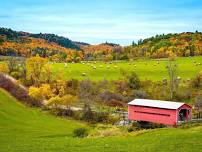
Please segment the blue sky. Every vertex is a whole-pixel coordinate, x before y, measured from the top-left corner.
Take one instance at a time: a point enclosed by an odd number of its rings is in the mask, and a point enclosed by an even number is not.
[[[202,0],[124,0],[5,0],[1,1],[0,10],[0,26],[14,29],[14,30],[31,32],[36,33],[42,32],[43,33],[52,33],[67,37],[73,40],[87,42],[93,44],[101,43],[107,41],[117,43],[124,45],[130,44],[134,40],[143,39],[157,34],[182,32],[187,31],[202,31]]]

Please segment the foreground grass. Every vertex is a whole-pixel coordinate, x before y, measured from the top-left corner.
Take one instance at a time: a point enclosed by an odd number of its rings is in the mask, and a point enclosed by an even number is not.
[[[98,62],[95,64],[91,63],[87,64],[76,63],[72,64],[68,64],[68,67],[65,68],[64,63],[56,63],[52,65],[55,73],[61,73],[61,70],[64,74],[64,78],[66,79],[70,79],[74,78],[80,80],[84,79],[97,80],[101,80],[105,79],[110,80],[117,80],[123,77],[121,73],[121,69],[125,70],[128,72],[135,71],[142,80],[146,79],[153,80],[161,80],[164,78],[168,78],[168,76],[166,68],[165,68],[168,62],[167,60],[160,60],[158,65],[157,60],[153,60],[145,59],[147,60],[140,59],[132,62],[124,61],[122,61],[118,63],[109,64],[109,63]],[[195,66],[194,61],[197,63],[201,63],[202,64],[202,56],[198,56],[196,57],[183,57],[177,58],[176,62],[178,66],[178,76],[182,77],[184,79],[189,79],[196,75],[202,68],[202,65],[201,65]],[[94,69],[89,65],[97,66],[96,67],[96,69]],[[82,73],[86,73],[86,76],[82,76]]]
[[[87,125],[72,120],[68,120],[57,118],[40,111],[41,110],[26,107],[19,103],[12,97],[11,97],[4,91],[0,90],[0,152],[25,152],[29,151],[34,152],[61,152],[66,151],[71,152],[78,152],[76,151],[87,152],[85,151],[92,152],[100,151],[107,152],[126,152],[130,151],[137,152],[155,152],[159,151],[166,152],[164,151],[187,152],[196,152],[201,151],[202,145],[201,138],[202,140],[202,126],[195,127],[188,129],[172,128],[152,130],[133,134],[129,135],[118,136],[99,138],[88,138],[80,139],[72,137],[72,133],[73,129]]]

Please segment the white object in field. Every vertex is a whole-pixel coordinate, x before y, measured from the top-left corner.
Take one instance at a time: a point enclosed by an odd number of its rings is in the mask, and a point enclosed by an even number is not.
[[[86,76],[86,73],[82,73],[82,76]]]

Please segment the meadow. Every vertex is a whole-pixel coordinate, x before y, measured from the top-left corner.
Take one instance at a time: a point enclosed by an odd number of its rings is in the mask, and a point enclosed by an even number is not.
[[[65,67],[65,63],[56,63],[52,64],[52,65],[54,72],[58,74],[63,73],[64,75],[64,79],[72,79],[72,78],[80,80],[86,79],[95,80],[95,81],[100,80],[106,79],[107,80],[117,80],[123,78],[122,71],[130,72],[135,71],[142,81],[143,80],[147,79],[148,80],[160,81],[164,79],[164,78],[168,78],[168,73],[166,67],[167,63],[168,65],[168,60],[166,59],[154,60],[156,59],[139,59],[137,60],[131,61],[127,61],[107,62],[109,63],[101,62],[96,62],[74,63],[68,63]],[[197,73],[201,71],[202,67],[202,56],[197,56],[195,57],[179,57],[176,59],[177,69],[177,76],[178,76],[185,80],[190,79],[196,75]]]
[[[86,152],[84,151],[93,152],[99,151],[108,152],[126,152],[130,151],[137,152],[143,152],[147,151],[154,152],[168,151],[183,152],[196,152],[201,151],[202,144],[200,139],[202,139],[202,126],[197,126],[189,128],[169,128],[149,130],[145,131],[141,131],[134,133],[119,136],[107,137],[91,137],[80,139],[82,138],[75,138],[72,133],[75,128],[82,127],[86,127],[91,131],[92,127],[85,123],[76,121],[69,119],[65,119],[56,117],[49,114],[39,109],[27,107],[19,102],[8,94],[8,93],[0,89],[0,152],[25,152],[29,151],[36,152],[52,152],[56,151],[61,152],[65,151],[72,152],[79,151]]]

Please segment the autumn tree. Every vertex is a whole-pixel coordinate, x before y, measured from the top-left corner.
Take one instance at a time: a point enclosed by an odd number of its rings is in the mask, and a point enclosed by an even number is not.
[[[7,63],[0,63],[0,72],[3,73],[8,74],[9,72],[9,68]]]
[[[50,65],[51,64],[48,64],[44,65],[44,66],[42,70],[41,77],[41,78],[44,83],[51,83],[52,80],[53,82],[53,71]]]
[[[59,108],[60,106],[64,106],[69,110],[70,110],[72,105],[76,102],[77,102],[77,97],[73,96],[69,94],[67,95],[66,95],[62,97],[58,96],[54,96],[48,100],[47,106],[53,106],[55,108]]]
[[[62,105],[66,106],[68,110],[69,109],[70,109],[72,105],[74,105],[77,101],[78,100],[77,97],[69,94],[68,94],[62,97]]]
[[[47,100],[54,96],[54,93],[53,95],[52,90],[49,84],[42,84],[42,86],[40,87],[35,87],[31,86],[29,89],[29,96],[38,101],[42,101],[41,102],[45,100]]]
[[[32,81],[32,82],[35,86],[39,86],[40,85],[40,81],[42,76],[42,73],[43,69],[47,63],[48,62],[47,59],[43,58],[42,58],[37,55],[36,57],[32,57],[27,59],[26,62],[27,75],[27,79]]]

